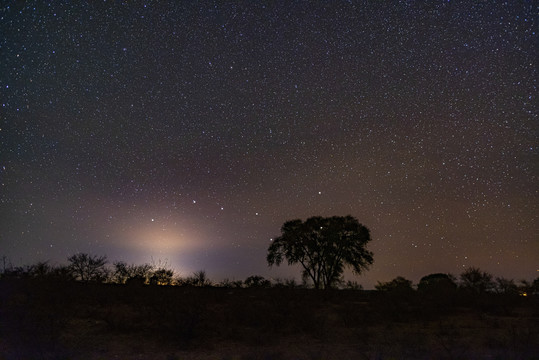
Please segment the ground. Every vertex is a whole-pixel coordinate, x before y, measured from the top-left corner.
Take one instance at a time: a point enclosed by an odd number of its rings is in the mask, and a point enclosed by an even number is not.
[[[288,288],[246,289],[108,285],[3,279],[0,284],[0,360],[31,359],[120,359],[193,360],[258,359],[263,360],[340,359],[538,359],[539,349],[539,299],[535,297],[504,296],[495,294],[460,294],[385,293],[355,290],[320,291]]]

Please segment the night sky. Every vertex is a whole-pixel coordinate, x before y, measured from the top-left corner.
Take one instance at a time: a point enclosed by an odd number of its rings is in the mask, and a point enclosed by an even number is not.
[[[531,1],[333,1],[325,3],[296,1],[255,2],[141,1],[62,2],[26,1],[4,2],[0,11],[0,207],[0,254],[17,266],[45,260],[60,264],[75,252],[86,252],[132,263],[166,262],[185,277],[202,268],[212,280],[242,279],[254,273],[268,278],[301,277],[298,267],[268,268],[265,258],[272,237],[280,235],[280,226],[288,219],[351,214],[371,230],[374,266],[356,280],[367,288],[400,275],[417,282],[422,276],[436,272],[459,274],[470,265],[515,280],[536,278],[539,274],[539,183],[537,84],[538,37],[537,10]]]

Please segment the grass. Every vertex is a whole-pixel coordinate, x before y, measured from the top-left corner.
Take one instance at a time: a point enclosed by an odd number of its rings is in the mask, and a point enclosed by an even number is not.
[[[12,279],[0,281],[0,360],[25,359],[200,359],[258,359],[262,360],[323,359],[536,359],[539,352],[539,301],[534,297],[507,299],[494,295],[472,300],[454,294],[454,299],[434,299],[415,293],[403,298],[394,294],[355,290],[318,291],[306,289],[275,288],[245,289],[150,286],[134,287],[106,284],[61,283]]]

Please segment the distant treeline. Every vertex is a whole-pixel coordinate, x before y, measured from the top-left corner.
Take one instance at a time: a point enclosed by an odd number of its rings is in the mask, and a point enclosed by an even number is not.
[[[217,282],[211,281],[204,270],[197,271],[188,276],[180,276],[165,262],[138,264],[131,264],[121,261],[109,262],[106,256],[100,256],[83,253],[78,253],[67,258],[68,264],[52,265],[47,261],[42,261],[31,265],[19,266],[14,266],[3,257],[3,266],[0,270],[0,279],[29,279],[59,281],[73,281],[99,283],[122,284],[133,286],[153,285],[168,286],[215,287],[234,288],[309,288],[313,286],[305,280],[298,282],[294,279],[267,279],[259,275],[252,275],[243,280],[231,280],[227,279]],[[529,296],[539,295],[539,277],[533,281],[508,279],[503,277],[497,277],[476,267],[469,267],[461,273],[458,277],[451,274],[435,273],[422,277],[418,284],[400,276],[388,282],[378,282],[374,289],[380,292],[385,292],[405,296],[416,291],[434,294],[448,294],[458,291],[474,294],[490,293]],[[360,290],[364,288],[355,281],[345,281],[341,279],[338,289]]]

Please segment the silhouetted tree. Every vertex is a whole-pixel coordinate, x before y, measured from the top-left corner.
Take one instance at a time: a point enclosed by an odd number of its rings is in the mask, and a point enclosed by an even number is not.
[[[363,290],[363,286],[356,281],[354,281],[348,280],[344,285],[344,289],[351,290]]]
[[[419,283],[417,287],[419,291],[427,293],[436,294],[447,294],[453,292],[457,287],[453,276],[443,273],[434,273],[425,276],[421,278]]]
[[[201,271],[194,272],[193,275],[186,280],[186,284],[192,286],[203,287],[212,285],[212,284],[204,270],[199,270]]]
[[[416,294],[412,286],[412,281],[399,276],[388,282],[379,282],[375,285],[375,289],[383,296],[377,296],[377,302],[376,306],[379,306],[384,312],[384,316],[388,316],[395,320],[402,320],[406,318],[410,312],[410,305]]]
[[[133,264],[129,265],[124,262],[120,261],[114,263],[113,281],[120,284],[144,284],[148,283],[154,269],[154,268],[151,264],[147,264],[137,265]]]
[[[7,256],[3,255],[1,260],[2,266],[0,269],[1,273],[0,274],[5,274],[7,270],[8,271],[13,267]]]
[[[350,266],[357,275],[373,263],[373,254],[365,248],[371,239],[369,229],[362,225],[353,216],[339,217],[335,216],[327,218],[319,217],[312,217],[303,222],[299,219],[285,222],[281,229],[281,235],[273,240],[268,250],[267,261],[270,266],[279,265],[286,259],[289,265],[300,264],[303,268],[303,278],[312,280],[315,288],[330,288],[339,282],[346,266]]]
[[[5,270],[3,277],[10,278],[28,278],[30,275],[31,266],[11,266],[10,268]]]
[[[394,279],[388,282],[379,282],[375,285],[375,289],[379,291],[402,292],[408,292],[413,291],[412,283],[413,282],[403,277],[399,276]]]
[[[125,284],[128,278],[129,278],[128,267],[127,263],[120,261],[116,262],[114,262],[113,281],[120,284]]]
[[[497,294],[508,294],[517,295],[519,291],[518,287],[515,283],[513,279],[508,279],[501,277],[496,277],[494,284],[494,288]]]
[[[155,285],[172,285],[174,276],[174,271],[171,269],[164,268],[160,268],[156,270],[155,270],[152,275],[150,279],[150,284]]]
[[[303,287],[303,285],[296,282],[295,278],[277,278],[273,279],[274,282],[273,287],[280,288],[298,288]]]
[[[232,287],[237,288],[242,288],[244,285],[242,280],[237,280],[232,282]]]
[[[533,288],[533,295],[539,295],[539,277],[535,279],[532,284]]]
[[[29,270],[30,276],[37,278],[43,278],[47,277],[51,274],[53,267],[47,262],[49,261],[41,261],[29,267]]]
[[[538,290],[539,281],[539,277],[532,282],[525,280],[521,280],[520,283],[517,288],[518,288],[518,293],[523,296],[530,296],[536,294]]]
[[[54,266],[51,271],[50,275],[54,280],[61,281],[71,281],[75,279],[71,270],[68,266],[62,265],[58,266]]]
[[[471,267],[466,270],[460,275],[460,288],[476,293],[484,293],[490,291],[494,288],[494,284],[492,280],[492,275],[486,272],[481,271],[479,268]]]
[[[225,288],[232,288],[236,287],[235,285],[235,281],[230,280],[229,278],[226,278],[219,282],[218,286]]]
[[[91,255],[84,253],[79,253],[68,257],[69,266],[68,266],[74,277],[78,280],[86,282],[91,281],[101,281],[105,279],[107,275],[107,270],[105,266],[107,264],[107,260],[106,256],[101,256]]]
[[[244,283],[246,287],[257,288],[264,287],[262,288],[267,288],[271,286],[271,282],[263,277],[257,275],[253,275],[245,279]]]

